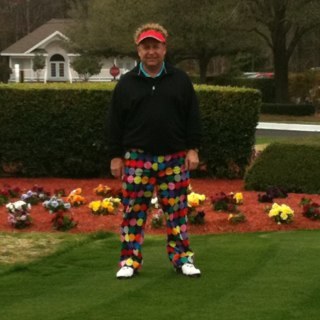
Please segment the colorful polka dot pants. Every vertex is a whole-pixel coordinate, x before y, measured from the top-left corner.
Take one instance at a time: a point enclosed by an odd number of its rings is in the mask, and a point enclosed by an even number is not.
[[[122,244],[120,262],[120,266],[131,266],[135,269],[139,269],[142,264],[142,245],[144,237],[144,229],[147,217],[147,213],[155,187],[158,193],[158,198],[166,217],[167,233],[167,252],[170,260],[177,269],[187,262],[193,262],[193,253],[189,247],[189,241],[187,231],[187,190],[189,183],[189,172],[185,168],[185,152],[181,152],[169,155],[161,156],[153,156],[140,151],[128,151],[125,155],[125,171],[122,182],[124,211],[123,220],[121,226],[121,242]]]

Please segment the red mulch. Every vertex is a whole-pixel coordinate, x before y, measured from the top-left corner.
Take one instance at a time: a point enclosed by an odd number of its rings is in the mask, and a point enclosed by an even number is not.
[[[287,198],[275,199],[278,204],[287,204],[295,211],[294,222],[288,225],[279,225],[269,218],[264,208],[272,204],[258,202],[258,192],[244,191],[243,180],[224,180],[202,179],[192,179],[191,183],[193,191],[197,193],[205,194],[208,198],[205,203],[204,207],[205,211],[205,224],[199,226],[193,225],[189,225],[189,234],[240,232],[273,231],[278,230],[282,231],[302,229],[320,229],[320,221],[313,221],[306,218],[301,214],[301,209],[298,204],[303,196],[310,198],[315,202],[320,202],[320,195],[289,194]],[[47,191],[52,193],[55,189],[64,188],[67,194],[76,188],[80,187],[83,191],[83,196],[87,199],[87,204],[80,207],[71,209],[74,215],[75,220],[79,222],[77,227],[69,232],[74,233],[83,233],[101,230],[114,232],[118,232],[122,217],[121,211],[116,215],[98,216],[92,215],[87,205],[91,201],[101,199],[92,192],[94,188],[101,184],[118,189],[121,184],[119,180],[103,179],[70,179],[48,178],[0,178],[0,190],[5,183],[13,187],[19,186],[23,191],[27,191],[35,185],[41,186]],[[209,200],[210,196],[222,192],[228,193],[233,192],[243,192],[244,204],[238,207],[247,218],[246,222],[234,225],[228,222],[228,213],[223,213],[215,212],[212,208]],[[21,232],[57,232],[52,229],[51,221],[52,217],[40,204],[32,206],[31,215],[33,219],[33,223],[31,227],[22,230]],[[0,209],[0,231],[19,231],[8,224],[6,208],[3,205]],[[162,234],[166,232],[165,227],[158,229],[152,229],[150,226],[150,216],[146,228],[146,234]]]

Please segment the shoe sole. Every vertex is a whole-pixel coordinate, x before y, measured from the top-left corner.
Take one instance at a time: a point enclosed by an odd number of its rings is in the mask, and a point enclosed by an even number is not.
[[[125,280],[132,279],[134,276],[133,275],[128,277],[123,276],[115,277],[119,280]]]
[[[179,274],[184,275],[182,276],[193,278],[197,278],[201,277],[201,273],[197,274],[192,274],[188,275],[183,273],[181,269],[182,268],[175,268],[175,271]]]
[[[182,275],[183,275],[190,278],[200,278],[201,276],[201,274],[187,275],[182,273]]]

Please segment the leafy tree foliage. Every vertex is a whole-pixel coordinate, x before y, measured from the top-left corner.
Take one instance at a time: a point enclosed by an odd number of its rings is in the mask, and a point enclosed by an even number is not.
[[[107,56],[118,54],[122,55],[135,56],[135,49],[133,43],[133,34],[135,29],[143,23],[154,21],[161,23],[168,29],[170,36],[168,40],[168,56],[171,61],[176,62],[187,59],[194,59],[198,61],[201,81],[205,81],[207,66],[212,57],[220,55],[231,54],[248,47],[247,37],[241,42],[234,40],[239,37],[236,26],[231,24],[230,17],[234,8],[233,0],[202,0],[200,4],[198,0],[161,0],[148,0],[146,5],[146,0],[133,0],[129,2],[124,0],[91,0],[86,9],[79,5],[74,6],[70,15],[78,22],[69,35],[78,48]]]
[[[33,59],[33,65],[32,67],[33,71],[37,73],[37,81],[39,81],[40,72],[45,66],[45,58],[42,54],[38,53],[36,53]]]
[[[243,41],[237,41],[239,37],[239,33],[236,26],[231,19],[234,8],[234,2],[229,0],[224,1],[214,0],[204,0],[200,2],[195,0],[177,0],[173,2],[169,0],[165,0],[159,3],[160,12],[164,12],[165,23],[172,32],[174,54],[177,61],[190,58],[197,60],[199,66],[200,82],[205,83],[207,68],[212,57],[232,55],[239,51],[249,47],[248,37],[243,37]]]
[[[102,64],[98,58],[94,56],[90,55],[83,55],[76,57],[71,63],[71,64],[73,68],[80,76],[84,81],[88,81],[91,76],[100,73],[102,66]]]
[[[147,15],[143,14],[148,10],[149,6],[143,11],[143,7],[147,3],[142,0],[133,0],[129,1],[121,0],[91,0],[86,6],[77,1],[72,7],[70,14],[75,23],[74,27],[70,29],[68,35],[72,41],[75,48],[84,52],[88,52],[108,57],[116,55],[128,56],[135,56],[135,51],[133,39],[134,30],[142,23],[147,21],[143,17]],[[156,0],[150,0],[151,3]]]

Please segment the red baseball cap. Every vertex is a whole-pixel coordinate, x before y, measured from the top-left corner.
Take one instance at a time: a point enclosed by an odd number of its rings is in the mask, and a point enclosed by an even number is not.
[[[162,43],[165,43],[166,41],[166,39],[164,35],[158,31],[151,29],[146,31],[145,31],[140,34],[136,42],[137,45],[141,43],[144,39],[148,38],[152,38]]]

